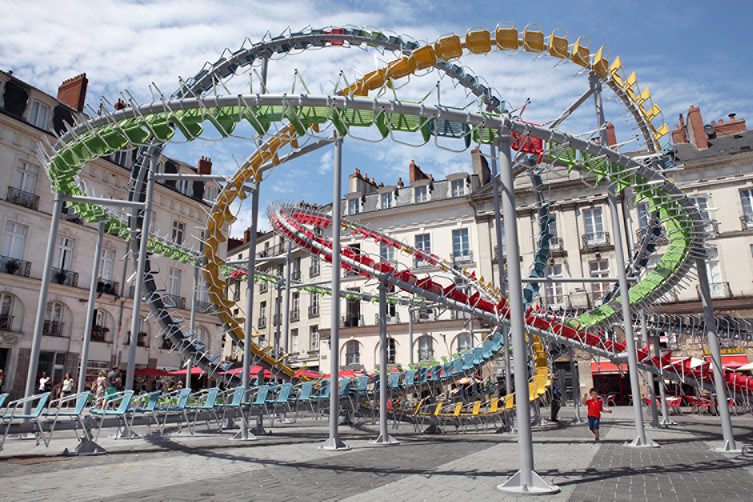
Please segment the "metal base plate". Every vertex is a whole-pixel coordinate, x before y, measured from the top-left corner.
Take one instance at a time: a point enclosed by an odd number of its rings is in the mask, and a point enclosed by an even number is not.
[[[555,485],[550,485],[543,480],[535,471],[531,471],[531,482],[527,485],[521,484],[521,473],[518,471],[504,483],[497,486],[497,489],[504,492],[517,494],[536,495],[555,494],[560,492],[560,488]]]
[[[63,456],[96,455],[107,454],[106,450],[95,442],[85,437],[81,437],[73,453],[66,448],[63,452]]]
[[[724,441],[723,446],[715,448],[712,448],[712,451],[720,453],[733,454],[742,454],[743,450],[736,443],[734,449],[729,441]]]
[[[336,438],[329,438],[323,443],[319,445],[319,449],[324,450],[333,450],[331,451],[340,450],[349,450],[352,448],[342,441]]]
[[[384,436],[380,434],[377,439],[369,441],[369,444],[381,446],[385,446],[401,444],[395,438],[388,434]]]
[[[647,438],[645,443],[641,441],[639,437],[630,442],[624,443],[624,446],[628,447],[643,448],[657,448],[661,446],[652,440]]]

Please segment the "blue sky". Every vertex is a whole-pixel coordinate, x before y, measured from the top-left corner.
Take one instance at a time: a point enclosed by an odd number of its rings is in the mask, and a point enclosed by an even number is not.
[[[701,106],[706,122],[737,112],[739,117],[753,119],[750,85],[753,71],[748,32],[753,23],[753,2],[647,1],[446,2],[418,0],[414,1],[344,2],[303,0],[233,2],[188,0],[157,2],[58,2],[50,1],[28,2],[0,0],[0,9],[7,14],[0,19],[0,68],[13,70],[17,76],[55,95],[59,81],[84,71],[90,79],[88,102],[93,105],[104,95],[113,102],[124,88],[143,101],[149,101],[148,85],[153,81],[167,94],[176,87],[177,76],[190,77],[207,61],[215,61],[226,47],[237,49],[246,37],[256,42],[268,31],[274,35],[290,28],[351,24],[378,27],[428,42],[447,32],[463,34],[471,27],[494,28],[498,22],[512,22],[521,30],[529,23],[538,23],[546,34],[557,28],[568,32],[571,42],[581,35],[591,40],[592,50],[606,44],[612,56],[619,55],[628,71],[636,70],[641,84],[650,88],[656,102],[663,108],[666,122],[672,126],[691,103]],[[531,97],[524,119],[545,121],[552,118],[587,87],[586,78],[573,64],[553,65],[553,59],[494,52],[488,55],[463,58],[461,64],[487,79],[501,96],[517,107]],[[386,141],[378,144],[347,140],[344,152],[344,183],[355,166],[386,183],[394,183],[399,175],[406,179],[408,162],[413,159],[440,179],[450,172],[469,169],[468,153],[452,154],[432,146],[412,148]],[[298,69],[312,94],[330,93],[340,68],[351,78],[369,71],[389,57],[370,50],[336,48],[287,57],[270,64],[270,92],[291,92],[293,70]],[[263,189],[262,206],[279,199],[324,202],[331,200],[331,149],[324,149],[272,172]],[[236,162],[253,151],[249,139],[170,146],[169,153],[193,164],[202,153],[212,157],[218,172],[232,173]],[[616,124],[620,140],[628,140],[636,134],[620,105],[607,100],[607,118]],[[398,92],[401,99],[419,99],[440,78],[436,72],[412,81]],[[595,126],[590,103],[562,125],[570,133],[586,132]],[[443,104],[463,107],[468,102],[445,78],[441,82]],[[233,93],[248,88],[248,78],[236,79]],[[233,234],[240,234],[247,219],[245,207]]]

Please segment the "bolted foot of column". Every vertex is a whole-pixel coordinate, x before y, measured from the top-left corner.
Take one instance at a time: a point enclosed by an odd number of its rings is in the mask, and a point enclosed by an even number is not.
[[[504,492],[522,495],[536,495],[555,494],[560,492],[560,488],[555,485],[550,485],[539,476],[535,471],[531,471],[531,482],[528,484],[523,484],[521,480],[521,472],[518,471],[504,483],[497,486],[497,489]]]
[[[329,450],[333,451],[342,450],[349,450],[352,448],[342,441],[336,438],[329,438],[323,443],[319,445],[319,449],[324,450]]]
[[[720,453],[733,454],[743,454],[742,448],[737,447],[736,441],[735,443],[725,440],[722,446],[716,448],[712,448],[712,451]]]
[[[225,423],[222,428],[225,429],[236,429],[240,427],[235,423],[235,422],[232,417],[227,417]]]
[[[652,440],[647,438],[645,442],[642,442],[639,436],[630,442],[624,443],[624,446],[628,447],[643,448],[657,448],[661,446]]]
[[[127,429],[122,427],[111,437],[114,439],[135,439],[140,438],[139,434],[138,434],[129,428]]]
[[[63,456],[75,456],[96,455],[107,454],[106,450],[95,442],[91,440],[86,437],[81,437],[75,449],[72,453],[66,448],[63,452]]]
[[[379,435],[377,439],[369,441],[369,444],[380,446],[385,446],[401,444],[392,436],[388,434],[385,436]]]
[[[437,425],[433,424],[429,426],[421,433],[426,434],[441,434],[442,432],[441,428]]]
[[[239,431],[229,439],[236,441],[251,441],[259,439],[247,426],[242,420]]]
[[[677,422],[675,422],[670,419],[662,419],[660,422],[661,425],[665,428],[669,427],[671,425],[678,425]]]

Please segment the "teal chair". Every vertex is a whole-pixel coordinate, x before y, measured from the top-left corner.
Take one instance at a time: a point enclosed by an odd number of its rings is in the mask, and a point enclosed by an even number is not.
[[[115,393],[104,399],[103,408],[92,408],[89,413],[96,418],[99,418],[99,423],[95,440],[96,442],[99,438],[104,421],[106,417],[116,417],[123,427],[125,433],[119,436],[131,438],[132,434],[128,420],[127,415],[135,391],[131,390]]]
[[[47,418],[52,417],[52,423],[49,433],[48,441],[51,441],[57,422],[61,418],[69,418],[73,423],[74,429],[74,435],[78,440],[78,426],[80,425],[86,437],[91,440],[90,434],[85,424],[83,414],[91,394],[88,390],[78,394],[75,394],[51,401],[48,410],[56,410],[43,412],[43,416]]]
[[[8,404],[4,414],[0,416],[0,423],[5,424],[5,428],[3,436],[0,442],[0,451],[1,451],[12,424],[21,422],[22,423],[27,422],[32,423],[35,427],[35,434],[36,444],[39,445],[40,439],[45,443],[45,447],[49,445],[49,439],[45,437],[42,424],[42,414],[50,396],[50,392],[44,393],[13,401]],[[24,408],[28,405],[34,408],[28,413],[24,413]]]

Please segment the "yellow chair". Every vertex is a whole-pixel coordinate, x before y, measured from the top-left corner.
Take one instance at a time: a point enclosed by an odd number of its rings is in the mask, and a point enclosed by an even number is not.
[[[664,124],[654,131],[654,140],[658,141],[659,139],[668,133],[669,133],[669,127],[665,122]]]
[[[504,397],[505,401],[505,410],[509,410],[513,408],[515,404],[515,395],[513,394],[509,394]]]
[[[636,98],[635,102],[640,106],[651,98],[651,94],[649,88],[647,87],[641,91],[640,95]]]
[[[618,55],[614,60],[609,67],[609,72],[611,80],[617,85],[621,88],[623,87],[622,68],[622,64],[621,59]]]
[[[495,43],[500,50],[517,50],[519,47],[519,34],[517,29],[512,25],[498,25],[495,32]]]
[[[568,57],[568,48],[569,44],[566,32],[564,36],[557,34],[557,30],[552,32],[549,38],[548,51],[551,56],[563,59]]]
[[[635,101],[636,99],[636,93],[634,88],[637,83],[637,76],[635,71],[633,71],[624,82],[623,88],[626,94],[630,100]]]
[[[570,56],[572,61],[579,65],[583,67],[588,68],[590,64],[590,49],[583,39],[583,37],[579,37],[574,43],[571,49]]]
[[[416,69],[416,61],[412,58],[406,56],[390,63],[387,68],[387,77],[395,79],[400,79],[412,74]]]
[[[646,120],[650,122],[660,114],[661,114],[661,109],[657,104],[652,104],[649,110],[646,110],[641,107],[640,109],[642,113]]]
[[[381,88],[385,84],[386,80],[386,73],[385,69],[381,68],[368,73],[362,78],[363,84],[365,89],[370,91],[375,90]]]
[[[472,53],[478,54],[487,53],[491,50],[491,38],[489,30],[482,29],[484,30],[469,31],[466,33],[465,42],[466,48]]]
[[[592,68],[595,73],[601,77],[604,78],[608,77],[609,67],[609,62],[606,56],[606,49],[603,45],[597,52],[594,56],[592,64]]]
[[[529,27],[538,25],[527,25],[524,31],[523,42],[523,47],[526,52],[543,52],[545,49],[544,33],[540,30],[530,29]]]
[[[462,47],[460,37],[457,35],[449,35],[440,37],[434,45],[434,49],[437,57],[441,58],[447,61],[458,58],[462,55]]]
[[[421,70],[432,67],[436,64],[436,60],[437,58],[434,49],[432,45],[427,45],[413,51],[410,57],[414,62],[416,70]]]

